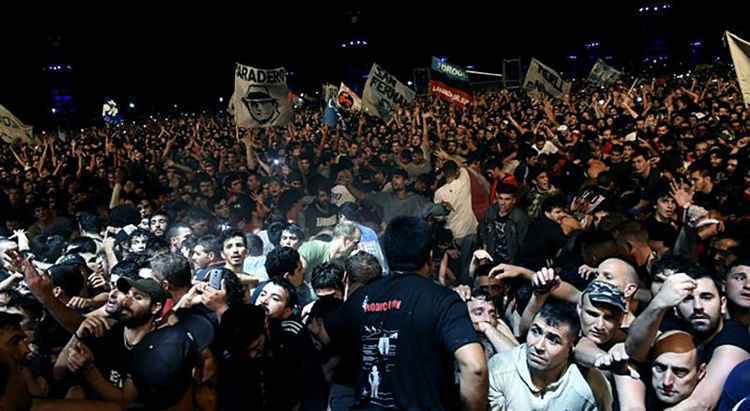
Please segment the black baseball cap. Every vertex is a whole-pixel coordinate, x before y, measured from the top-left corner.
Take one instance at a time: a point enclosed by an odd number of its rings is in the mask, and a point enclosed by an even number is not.
[[[158,302],[163,304],[170,296],[161,286],[158,282],[150,278],[145,278],[133,279],[125,277],[120,277],[117,281],[116,285],[118,290],[126,294],[132,287],[149,295],[153,302]]]

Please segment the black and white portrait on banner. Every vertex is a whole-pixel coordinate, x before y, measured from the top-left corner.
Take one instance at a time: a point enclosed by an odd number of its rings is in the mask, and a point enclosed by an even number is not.
[[[251,128],[283,126],[287,124],[291,118],[292,108],[288,96],[288,89],[286,81],[286,72],[285,68],[261,69],[248,66],[237,63],[235,70],[235,90],[230,105],[230,111],[234,114],[237,124],[242,127]]]

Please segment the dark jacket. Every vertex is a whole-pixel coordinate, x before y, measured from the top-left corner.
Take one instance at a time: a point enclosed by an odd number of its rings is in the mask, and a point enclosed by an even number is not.
[[[529,223],[528,215],[520,208],[516,206],[511,211],[508,216],[507,233],[506,233],[508,253],[511,259],[505,263],[518,264],[521,253],[521,247],[528,231]],[[488,210],[485,217],[480,226],[480,238],[484,246],[486,251],[492,254],[497,244],[498,236],[494,229],[494,223],[498,218],[498,214],[499,208],[497,204],[493,204]],[[496,264],[504,261],[495,261]],[[497,259],[494,255],[492,259]]]
[[[542,215],[533,222],[529,228],[529,234],[523,242],[521,261],[522,266],[535,271],[547,266],[547,260],[554,260],[557,256],[561,248],[565,246],[568,240],[564,234],[559,224],[549,219],[546,216]]]

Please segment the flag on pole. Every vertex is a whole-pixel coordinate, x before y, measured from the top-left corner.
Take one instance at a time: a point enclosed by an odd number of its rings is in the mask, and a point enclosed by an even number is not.
[[[338,114],[334,101],[334,97],[330,97],[332,98],[328,100],[326,109],[324,113],[323,123],[327,125],[329,129],[333,129],[337,126]]]
[[[336,103],[338,107],[346,110],[353,111],[360,111],[362,107],[362,102],[360,97],[351,89],[342,82],[341,82],[337,97]]]
[[[32,130],[32,127],[25,125],[8,110],[0,104],[0,139],[9,144],[23,143],[27,144],[34,143],[35,141]]]

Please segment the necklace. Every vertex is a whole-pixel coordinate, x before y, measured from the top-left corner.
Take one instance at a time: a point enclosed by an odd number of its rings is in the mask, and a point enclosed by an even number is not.
[[[134,344],[130,344],[127,338],[126,332],[125,331],[127,330],[123,330],[123,341],[125,348],[129,351],[133,349],[140,341],[139,342]],[[153,329],[155,328],[155,323],[152,322],[150,327],[149,332],[154,330]]]

